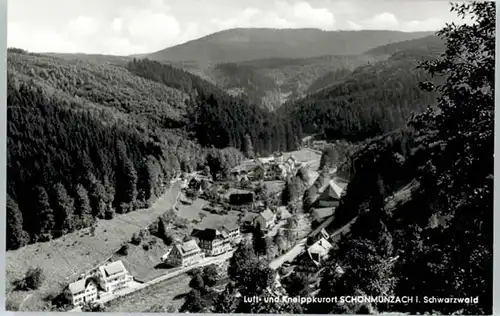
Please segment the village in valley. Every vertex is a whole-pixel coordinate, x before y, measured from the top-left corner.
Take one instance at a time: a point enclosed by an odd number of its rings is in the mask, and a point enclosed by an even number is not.
[[[270,157],[258,157],[247,160],[232,169],[226,179],[213,179],[209,169],[181,174],[172,182],[172,186],[179,186],[180,190],[174,206],[147,228],[139,231],[112,256],[103,263],[84,273],[76,280],[69,284],[67,294],[71,295],[72,311],[88,310],[100,304],[112,304],[137,294],[152,285],[159,286],[167,280],[174,280],[181,275],[195,275],[192,271],[200,271],[211,276],[214,293],[219,292],[228,280],[229,259],[240,243],[253,243],[257,237],[262,239],[262,254],[270,263],[270,268],[276,271],[276,287],[269,295],[282,295],[287,293],[284,289],[288,279],[296,275],[307,277],[313,292],[318,285],[322,261],[326,258],[337,236],[348,231],[348,226],[339,229],[331,229],[336,208],[347,185],[346,181],[336,176],[336,167],[319,170],[321,154],[326,142],[317,141],[313,143],[305,142],[303,149],[288,153],[279,152]],[[302,193],[314,187],[313,199],[306,207],[302,202],[302,197],[291,197],[290,189],[285,189],[287,181],[300,183]]]

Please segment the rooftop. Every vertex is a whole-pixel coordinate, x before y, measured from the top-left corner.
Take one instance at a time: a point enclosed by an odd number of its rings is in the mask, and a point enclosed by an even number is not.
[[[195,250],[199,250],[199,248],[195,240],[191,240],[181,244],[177,244],[176,246],[180,253],[183,255],[189,252],[191,252]]]
[[[120,260],[113,262],[103,266],[104,267],[102,267],[105,272],[107,276],[122,272],[126,271],[122,261]]]
[[[86,279],[81,279],[69,284],[69,289],[72,294],[75,294],[81,292],[85,290],[86,283]]]
[[[328,217],[334,214],[335,208],[331,207],[326,207],[328,208],[320,208],[314,209],[311,213],[315,218],[319,219],[323,219]]]
[[[329,243],[326,239],[322,238],[319,240],[307,249],[308,254],[313,258],[316,257],[313,255],[316,255],[320,257],[326,256],[327,255],[329,250],[333,247],[331,243]]]
[[[270,209],[266,208],[265,210],[260,213],[260,215],[266,220],[264,221],[268,221],[272,219],[274,215],[272,211]]]
[[[334,180],[330,180],[327,185],[323,192],[321,194],[320,199],[331,198],[339,200],[343,191],[343,190]]]

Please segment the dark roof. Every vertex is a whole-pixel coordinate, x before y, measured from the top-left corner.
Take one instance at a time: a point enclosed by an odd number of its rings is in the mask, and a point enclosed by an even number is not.
[[[226,238],[225,234],[223,234],[217,230],[215,229],[209,228],[205,228],[207,229],[193,231],[192,236],[193,236],[201,240],[206,240],[211,241],[217,238]]]

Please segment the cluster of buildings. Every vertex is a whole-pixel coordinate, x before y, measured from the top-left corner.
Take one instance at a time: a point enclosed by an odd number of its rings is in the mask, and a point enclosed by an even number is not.
[[[82,306],[86,304],[91,304],[96,303],[101,296],[114,293],[119,290],[129,287],[134,278],[132,276],[128,271],[121,260],[104,264],[93,270],[89,273],[80,277],[80,279],[68,285],[68,287],[72,297],[72,302],[74,306]]]
[[[245,163],[235,168],[231,172],[231,180],[240,182],[243,181],[256,181],[263,180],[265,181],[282,180],[286,179],[289,175],[293,174],[303,163],[297,161],[293,155],[289,156],[285,159],[282,153],[279,153],[271,157],[265,158],[256,158]]]
[[[228,252],[232,250],[234,245],[238,244],[241,240],[241,236],[239,226],[236,224],[226,224],[219,228],[194,229],[191,235],[192,239],[185,242],[176,244],[162,257],[162,261],[171,266],[180,266],[184,267],[193,265],[198,263],[206,257],[217,256]]]

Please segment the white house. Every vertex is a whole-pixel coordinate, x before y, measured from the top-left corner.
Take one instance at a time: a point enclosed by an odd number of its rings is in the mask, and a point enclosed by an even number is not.
[[[322,261],[327,258],[329,251],[333,246],[325,238],[321,238],[307,249],[307,251],[300,257],[299,262],[296,267],[295,272],[308,278],[312,278],[316,276],[320,273]]]
[[[226,232],[228,235],[231,242],[237,242],[241,241],[241,237],[239,225],[238,224],[234,222],[230,222],[223,225],[222,224],[221,230]]]
[[[187,266],[195,264],[201,261],[205,256],[202,250],[197,245],[195,240],[190,240],[190,241],[179,244],[174,245],[172,249],[169,253],[166,259],[166,263],[175,266]]]
[[[106,292],[112,293],[118,290],[128,287],[133,280],[133,277],[129,273],[121,260],[119,260],[99,267],[100,275],[100,279],[101,285]]]
[[[96,301],[98,297],[98,286],[95,281],[91,278],[83,278],[70,284],[69,285],[69,290],[72,296],[72,302],[74,306],[80,306],[86,303],[92,303]]]
[[[257,217],[255,217],[254,222],[255,226],[259,225],[261,229],[268,229],[275,225],[274,224],[276,217],[275,215],[270,209],[266,208],[265,210],[259,213]]]

